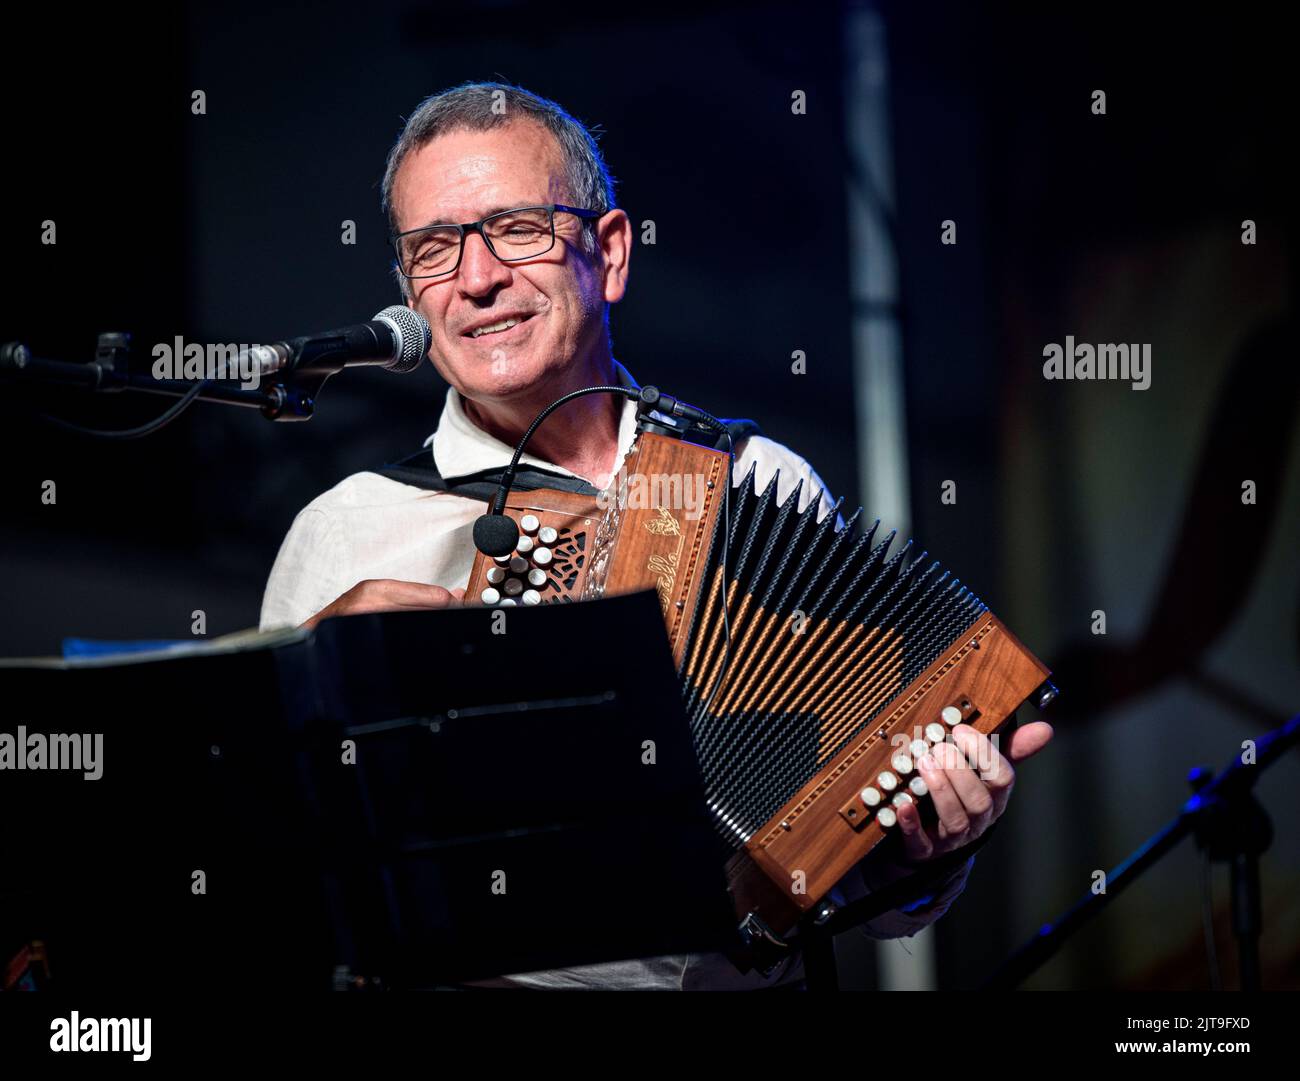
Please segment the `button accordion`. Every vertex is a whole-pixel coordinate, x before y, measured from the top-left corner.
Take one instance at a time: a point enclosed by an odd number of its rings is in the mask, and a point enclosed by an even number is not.
[[[859,529],[860,510],[844,525],[836,509],[819,517],[820,492],[800,511],[801,489],[778,500],[776,476],[759,491],[752,468],[725,500],[730,454],[643,429],[608,489],[597,496],[543,489],[511,493],[503,510],[519,524],[519,544],[509,556],[476,555],[465,600],[493,605],[561,603],[650,588],[658,593],[712,817],[735,851],[726,868],[729,887],[742,925],[783,936],[896,826],[896,806],[914,800],[925,814],[927,793],[916,760],[960,722],[992,734],[1028,699],[1042,706],[1055,695],[1047,670],[967,588],[907,543],[891,552],[895,534],[877,537],[879,523]]]

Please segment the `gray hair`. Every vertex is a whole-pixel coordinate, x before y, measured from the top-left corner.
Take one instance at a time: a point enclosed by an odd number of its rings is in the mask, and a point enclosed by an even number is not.
[[[398,231],[392,202],[395,177],[405,157],[441,135],[454,130],[487,131],[521,120],[529,120],[546,128],[556,139],[564,161],[571,198],[577,206],[604,214],[615,207],[615,182],[596,143],[598,128],[588,128],[555,102],[514,85],[497,82],[468,82],[425,98],[406,121],[404,129],[389,154],[382,183],[382,208],[393,235]],[[595,221],[583,221],[583,249],[589,254],[596,253]],[[408,283],[394,264],[394,273],[403,292],[407,296]]]

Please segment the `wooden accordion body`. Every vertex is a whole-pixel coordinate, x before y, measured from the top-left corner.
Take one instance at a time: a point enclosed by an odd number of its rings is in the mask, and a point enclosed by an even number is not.
[[[740,919],[755,918],[779,936],[788,933],[891,829],[896,799],[927,802],[914,759],[958,722],[992,734],[1036,691],[1049,700],[1048,671],[977,598],[907,545],[889,556],[893,534],[875,541],[876,525],[860,535],[854,518],[837,530],[837,512],[818,518],[819,492],[799,511],[800,489],[778,501],[775,479],[759,493],[752,474],[731,490],[731,541],[723,569],[722,525],[728,454],[668,436],[641,431],[609,489],[598,498],[545,489],[511,494],[505,511],[521,524],[520,549],[508,560],[476,555],[465,599],[492,604],[565,602],[651,588],[658,592],[709,801],[718,829],[737,851],[727,867],[729,885]],[[723,622],[724,597],[730,632],[729,648]]]

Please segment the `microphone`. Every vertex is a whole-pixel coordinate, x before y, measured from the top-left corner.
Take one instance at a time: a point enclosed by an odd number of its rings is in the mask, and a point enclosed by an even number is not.
[[[431,348],[432,334],[429,324],[421,315],[404,306],[393,305],[379,312],[368,322],[243,350],[240,357],[241,366],[248,363],[256,374],[263,376],[276,372],[331,374],[346,366],[380,365],[387,371],[404,374],[415,370]]]
[[[480,552],[493,557],[510,555],[515,549],[519,539],[519,530],[516,521],[503,513],[490,512],[481,516],[475,520],[473,528],[473,538],[475,546]]]
[[[641,388],[638,395],[642,415],[652,409],[664,414],[679,417],[706,427],[722,430],[722,426],[718,420],[706,411],[691,405],[661,391],[656,387],[649,385]]]

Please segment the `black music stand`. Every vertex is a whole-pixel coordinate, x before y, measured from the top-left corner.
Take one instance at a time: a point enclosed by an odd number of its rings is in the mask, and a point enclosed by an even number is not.
[[[0,723],[0,731],[87,732],[103,734],[103,778],[35,771],[8,774],[0,790],[0,814],[24,825],[0,835],[0,866],[24,870],[0,883],[0,951],[33,934],[47,943],[52,977],[63,987],[427,986],[538,969],[735,946],[736,924],[722,873],[729,850],[710,823],[655,594],[645,593],[588,604],[502,610],[464,608],[328,620],[314,631],[178,653],[78,662],[3,662],[0,683],[5,701],[31,704]],[[192,889],[201,869],[206,893]]]

